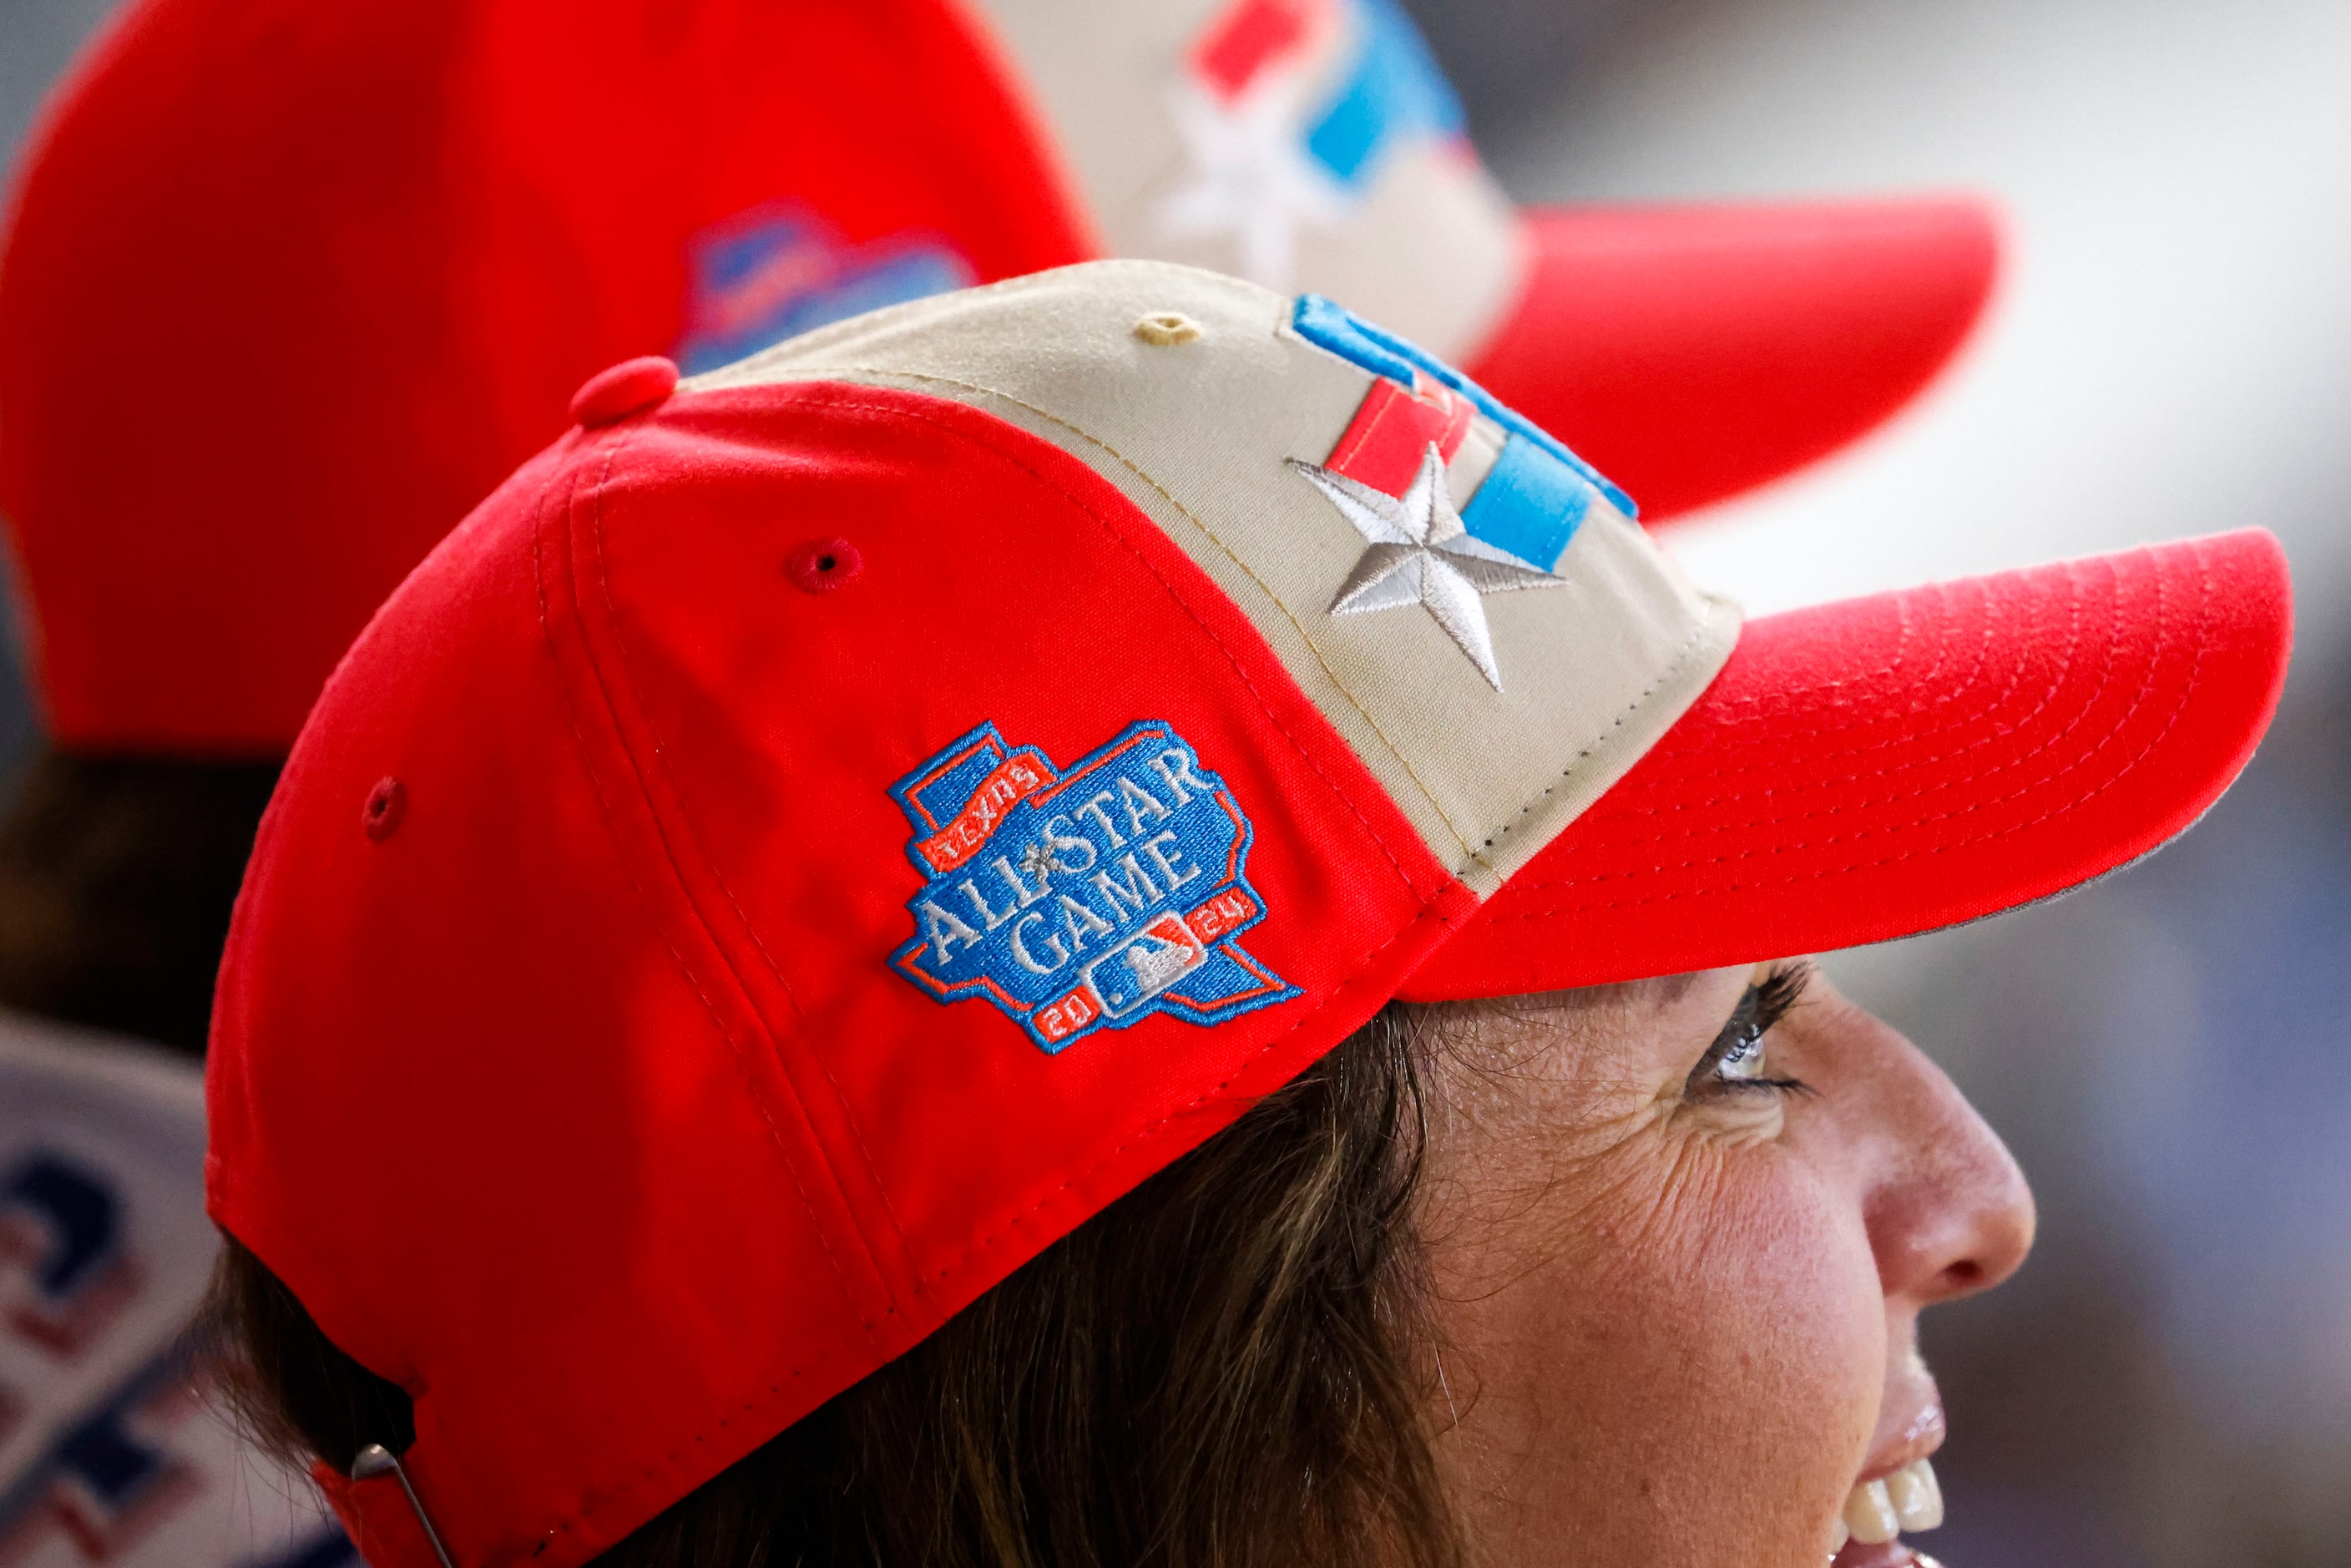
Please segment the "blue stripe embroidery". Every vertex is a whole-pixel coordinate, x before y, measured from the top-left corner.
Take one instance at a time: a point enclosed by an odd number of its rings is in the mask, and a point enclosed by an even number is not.
[[[1637,508],[1631,497],[1545,431],[1503,403],[1457,370],[1407,340],[1359,318],[1327,298],[1307,293],[1297,298],[1291,327],[1300,337],[1365,370],[1412,388],[1416,370],[1466,395],[1479,410],[1510,433],[1532,442],[1585,480],[1627,517],[1637,516]]]
[[[1534,443],[1514,434],[1509,438],[1498,461],[1460,515],[1470,535],[1546,570],[1552,570],[1586,514],[1596,489],[1584,477]]]

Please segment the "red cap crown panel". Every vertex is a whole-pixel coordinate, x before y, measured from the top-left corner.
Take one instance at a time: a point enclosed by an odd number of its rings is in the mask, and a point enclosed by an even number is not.
[[[1325,1049],[1375,1008],[1469,904],[1247,624],[1159,530],[1081,462],[975,410],[883,389],[804,386],[678,397],[661,413],[567,445],[509,485],[402,590],[336,677],[265,836],[223,981],[214,1206],[367,1364],[422,1391],[412,1468],[468,1561],[507,1562],[526,1545],[488,1522],[539,1519],[575,1563],[875,1365]],[[1247,948],[1297,995],[1212,1027],[1154,1015],[1050,1054],[993,1006],[940,1003],[892,967],[923,883],[891,786],[979,720],[1064,766],[1144,719],[1178,733],[1251,821],[1249,879],[1266,907]],[[851,546],[855,574],[816,591],[794,561],[810,538]],[[406,787],[397,829],[371,838],[365,805],[387,775]],[[417,1295],[413,1260],[427,1249],[463,1294]]]
[[[1384,950],[1446,883],[1357,765],[1224,597],[1110,486],[1080,462],[971,411],[870,389],[798,389],[842,456],[778,494],[765,455],[694,486],[697,517],[721,548],[679,551],[671,538],[676,497],[640,506],[635,484],[676,486],[663,451],[681,426],[699,442],[744,423],[779,421],[771,392],[697,396],[634,442],[587,517],[596,567],[611,573],[609,624],[584,591],[590,645],[643,726],[637,737],[695,841],[675,846],[688,885],[744,927],[736,962],[798,1019],[828,1082],[866,1120],[910,1124],[877,1164],[899,1174],[886,1217],[926,1259],[950,1240],[991,1235],[1048,1192],[972,1176],[1007,1136],[1058,1186],[1085,1168],[1104,1117],[1210,1078],[1197,1053],[1226,1059],[1243,1037],[1293,1027],[1300,1006],[1210,1029],[1146,1025],[1050,1058],[966,1002],[942,1013],[912,985],[872,986],[870,932],[919,936],[906,904],[924,879],[908,862],[909,821],[884,789],[980,721],[1064,768],[1144,721],[1165,724],[1228,789],[1255,831],[1245,874],[1270,913],[1248,950],[1310,998],[1395,955]],[[823,593],[779,591],[781,549],[838,534],[856,553],[859,575]],[[1131,795],[1123,810],[1069,800],[1071,825],[1111,866],[1142,843]],[[922,1051],[926,1083],[908,1093],[904,1053],[867,1046],[911,1032],[1001,1040],[1001,1050]],[[981,866],[977,900],[950,879],[946,896],[977,927],[1010,914],[1002,871]],[[989,1108],[984,1121],[941,1128],[932,1118],[937,1102]],[[914,462],[953,467],[953,483],[909,485]],[[1170,1068],[1165,1093],[1147,1087],[1152,1061]]]

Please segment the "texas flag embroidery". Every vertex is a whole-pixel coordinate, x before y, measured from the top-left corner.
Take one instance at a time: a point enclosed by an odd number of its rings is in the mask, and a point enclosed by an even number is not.
[[[1371,372],[1374,378],[1345,430],[1319,463],[1292,458],[1291,463],[1364,535],[1367,549],[1328,611],[1355,615],[1417,604],[1434,616],[1498,693],[1504,686],[1480,601],[1489,595],[1557,585],[1554,568],[1593,507],[1635,515],[1632,499],[1554,439],[1441,361],[1322,297],[1301,296],[1291,310],[1290,331]]]
[[[1035,747],[1010,747],[991,722],[966,734],[891,789],[914,831],[907,850],[925,885],[908,904],[916,934],[892,959],[903,976],[942,1003],[983,997],[1020,1024],[1043,1051],[1056,1054],[1096,1029],[1124,1029],[1160,1012],[1207,1027],[1300,994],[1243,949],[1237,938],[1265,917],[1265,904],[1244,874],[1254,830],[1229,790],[1166,723],[1142,722],[1063,771]]]

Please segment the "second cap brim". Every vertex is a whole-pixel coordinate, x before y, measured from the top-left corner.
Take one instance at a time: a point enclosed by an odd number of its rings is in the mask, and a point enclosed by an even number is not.
[[[1775,478],[1813,461],[1881,423],[1917,394],[1956,353],[1984,308],[1997,275],[1998,235],[1991,210],[1970,198],[1938,198],[1834,203],[1531,210],[1524,214],[1534,252],[1520,303],[1468,371],[1499,398],[1557,435],[1632,495],[1651,524]]]
[[[1713,685],[1633,771],[1520,871],[1400,989],[1405,998],[1425,1001],[1537,992],[1837,949],[1947,926],[2045,898],[2136,860],[2183,831],[2214,802],[2247,763],[2278,701],[2291,643],[2291,591],[2283,550],[2267,532],[2248,530],[1821,606],[1752,622]]]

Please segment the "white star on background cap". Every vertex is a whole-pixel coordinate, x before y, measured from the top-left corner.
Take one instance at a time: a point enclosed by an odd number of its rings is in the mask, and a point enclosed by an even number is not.
[[[1236,244],[1239,273],[1264,287],[1287,293],[1292,286],[1299,232],[1306,225],[1326,226],[1343,211],[1340,192],[1311,162],[1300,146],[1294,109],[1284,93],[1269,85],[1246,93],[1228,109],[1187,83],[1173,92],[1170,110],[1192,166],[1186,183],[1156,203],[1154,216],[1164,236],[1179,239],[1230,235]]]
[[[1402,497],[1394,497],[1317,465],[1290,459],[1291,465],[1317,486],[1368,542],[1330,608],[1330,614],[1365,613],[1418,603],[1439,623],[1498,692],[1503,689],[1481,601],[1483,595],[1558,585],[1564,580],[1523,562],[1468,535],[1447,488],[1443,458],[1431,442],[1415,478]]]

